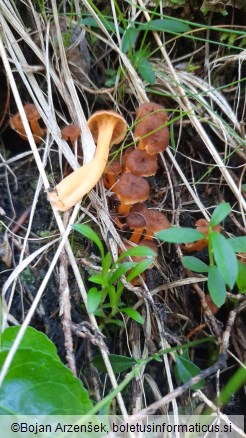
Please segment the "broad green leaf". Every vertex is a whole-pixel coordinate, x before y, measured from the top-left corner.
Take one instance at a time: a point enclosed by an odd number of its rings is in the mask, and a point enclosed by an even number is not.
[[[236,283],[240,292],[242,293],[246,293],[246,266],[244,262],[238,261],[238,275],[236,281]]]
[[[92,407],[92,403],[89,398],[88,393],[84,388],[80,380],[76,378],[68,368],[62,364],[54,348],[51,348],[49,339],[44,335],[38,334],[35,340],[36,331],[32,328],[28,327],[21,344],[16,353],[2,385],[0,389],[0,415],[5,414],[34,415],[71,414],[85,414],[90,411]],[[6,358],[13,339],[13,332],[12,327],[6,329],[3,334],[3,343],[5,350],[0,353],[0,369]],[[37,342],[41,345],[37,347]]]
[[[135,246],[137,247],[133,247],[126,251],[118,258],[117,263],[118,263],[125,258],[129,256],[132,257],[156,257],[156,253],[152,250],[146,246]]]
[[[155,20],[151,20],[150,22],[141,24],[138,27],[139,30],[147,30],[158,31],[177,34],[182,33],[188,32],[192,29],[185,23],[183,23],[174,19],[157,19]]]
[[[128,271],[136,265],[136,262],[124,262],[115,270],[108,280],[110,284],[114,283],[117,280],[123,275],[125,275],[127,272]]]
[[[90,289],[87,295],[87,309],[89,314],[95,314],[96,311],[101,301],[102,297],[102,291],[100,291],[96,288],[95,287]]]
[[[209,268],[209,266],[197,258],[192,256],[186,256],[182,257],[182,262],[183,266],[195,272],[208,272]]]
[[[32,327],[28,327],[27,331],[20,344],[19,349],[30,348],[30,345],[33,350],[39,351],[52,355],[54,359],[60,360],[55,346],[44,333],[40,332]],[[0,351],[10,350],[19,331],[20,327],[15,325],[14,327],[10,327],[2,333],[1,338]]]
[[[193,242],[198,240],[203,239],[206,237],[204,234],[197,230],[192,228],[180,227],[174,227],[161,231],[156,234],[156,237],[160,240],[167,242],[173,243],[182,244]]]
[[[213,212],[212,217],[211,215],[210,224],[212,228],[222,222],[225,218],[230,212],[231,211],[231,207],[229,203],[222,203],[218,205]]]
[[[138,71],[142,76],[145,81],[152,85],[155,83],[156,77],[155,73],[151,64],[148,60],[147,57],[147,53],[142,56],[137,51],[133,56],[133,60],[136,68]]]
[[[125,32],[122,39],[122,44],[121,48],[123,53],[126,53],[133,48],[135,44],[139,34],[139,30],[137,28],[133,27],[129,27]]]
[[[208,289],[211,297],[214,303],[217,307],[221,307],[225,302],[226,296],[226,287],[225,282],[220,272],[216,266],[213,265],[209,267],[208,280]]]
[[[127,314],[130,318],[134,320],[140,324],[142,324],[144,323],[144,319],[142,317],[139,313],[139,312],[134,309],[130,308],[122,308],[121,307],[120,312]]]
[[[138,363],[137,362],[134,358],[118,355],[109,355],[109,358],[113,369],[115,373],[119,373],[124,371],[130,368],[131,368]],[[96,368],[101,372],[107,372],[103,359],[101,355],[96,355],[93,359],[93,363]]]
[[[235,237],[227,239],[227,241],[233,250],[238,253],[246,253],[246,236],[242,236],[238,237]]]
[[[92,228],[84,224],[75,224],[71,225],[71,228],[78,232],[87,238],[94,242],[94,243],[98,248],[100,252],[102,259],[104,258],[104,249],[102,243],[97,235]]]
[[[178,355],[176,355],[176,361],[174,369],[176,377],[179,380],[183,383],[185,383],[197,375],[201,372],[200,368],[186,358]],[[203,378],[201,381],[190,387],[194,390],[198,390],[202,388],[205,384],[205,380]]]
[[[94,275],[89,277],[89,281],[91,281],[91,282],[105,286],[107,284],[107,280],[106,280],[101,276],[103,275],[97,274]]]
[[[140,262],[134,267],[126,278],[128,282],[129,282],[135,278],[135,277],[139,275],[147,269],[148,269],[151,264],[153,263],[153,259],[145,259]]]
[[[218,268],[226,284],[232,289],[235,283],[237,277],[238,271],[238,267],[236,255],[224,236],[217,232],[211,232],[210,235],[215,260]]]

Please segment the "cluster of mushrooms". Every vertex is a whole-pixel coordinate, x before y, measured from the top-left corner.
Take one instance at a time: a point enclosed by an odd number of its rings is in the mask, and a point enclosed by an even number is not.
[[[118,212],[124,218],[126,224],[132,232],[130,241],[135,243],[148,245],[157,252],[157,248],[153,240],[154,234],[160,230],[171,226],[165,214],[149,208],[143,203],[149,199],[150,189],[147,177],[155,175],[158,167],[157,155],[165,150],[169,143],[169,130],[166,125],[167,119],[167,114],[164,107],[153,102],[149,102],[139,106],[136,111],[136,126],[133,134],[137,144],[137,148],[129,148],[122,157],[122,162],[116,161],[107,166],[110,147],[123,141],[127,132],[127,124],[124,118],[116,112],[111,110],[103,110],[95,112],[88,120],[88,125],[97,146],[95,154],[92,160],[74,171],[67,176],[54,188],[48,191],[48,199],[54,208],[64,212],[78,203],[96,184],[103,175],[106,188],[114,192],[119,201]],[[34,104],[28,104],[23,106],[35,140],[38,144],[46,134],[46,130],[40,127],[38,121],[40,116]],[[80,134],[80,128],[76,125],[69,125],[61,130],[61,137],[70,143],[73,149]],[[16,114],[10,119],[10,126],[17,131],[22,138],[26,140],[26,133],[20,115]]]
[[[136,148],[128,148],[122,157],[121,162],[117,160],[113,161],[106,169],[104,173],[104,183],[107,189],[110,189],[116,196],[119,202],[118,208],[118,212],[125,220],[125,224],[132,232],[130,241],[140,245],[148,246],[157,253],[157,245],[153,240],[154,234],[163,229],[170,227],[170,224],[165,214],[157,210],[148,208],[144,202],[148,200],[150,193],[150,187],[147,178],[156,174],[158,167],[158,154],[164,151],[168,147],[169,141],[169,130],[166,125],[167,119],[167,114],[164,108],[156,103],[148,102],[138,107],[136,111],[136,126],[133,134],[137,144]],[[117,223],[121,226],[121,221]]]

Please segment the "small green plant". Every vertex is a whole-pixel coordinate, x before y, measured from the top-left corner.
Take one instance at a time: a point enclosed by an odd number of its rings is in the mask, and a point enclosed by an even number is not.
[[[215,208],[211,218],[208,230],[208,236],[195,229],[190,228],[174,227],[167,230],[160,231],[156,236],[163,241],[180,244],[195,242],[201,239],[207,239],[208,245],[209,264],[205,263],[196,257],[192,256],[186,256],[182,257],[183,266],[195,272],[202,273],[207,273],[208,277],[208,289],[211,297],[214,303],[217,307],[221,307],[225,303],[227,286],[232,290],[236,284],[240,293],[246,293],[246,265],[237,258],[236,253],[246,253],[246,236],[239,237],[227,238],[218,232],[214,231],[214,227],[222,222],[230,212],[231,208],[229,203],[222,203]]]
[[[124,285],[122,281],[122,276],[126,275],[126,280],[129,282],[142,273],[152,264],[155,253],[147,247],[134,247],[126,251],[114,262],[110,253],[105,253],[104,248],[100,239],[96,233],[88,226],[83,224],[74,224],[72,228],[91,240],[97,247],[100,253],[102,266],[101,272],[89,277],[89,281],[99,286],[90,287],[87,297],[87,309],[90,314],[94,314],[102,318],[104,324],[113,323],[119,325],[123,323],[114,317],[119,313],[124,313],[134,320],[141,324],[144,322],[142,316],[134,309],[125,305],[121,300],[122,294],[124,289]],[[137,262],[124,260],[128,257],[144,257],[143,261]]]

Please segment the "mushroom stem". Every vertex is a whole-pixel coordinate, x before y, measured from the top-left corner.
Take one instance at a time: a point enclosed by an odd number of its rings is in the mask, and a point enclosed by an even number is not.
[[[55,208],[61,211],[66,211],[78,203],[83,197],[86,194],[94,187],[101,177],[107,163],[110,144],[112,140],[113,132],[117,123],[117,120],[109,120],[106,118],[105,120],[101,120],[100,125],[98,128],[97,147],[94,157],[91,161],[73,172],[65,178],[52,190],[48,194],[48,198]]]
[[[133,231],[131,236],[129,240],[132,242],[137,244],[139,241],[143,233],[144,229],[145,228],[140,228],[142,229],[134,229],[134,231]]]
[[[121,203],[118,207],[117,209],[119,214],[126,216],[129,212],[131,208],[131,207],[130,203],[129,205],[123,204]]]

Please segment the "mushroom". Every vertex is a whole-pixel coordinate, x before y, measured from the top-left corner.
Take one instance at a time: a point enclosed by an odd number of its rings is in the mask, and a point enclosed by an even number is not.
[[[134,205],[133,206],[130,212],[126,218],[126,222],[129,228],[133,230],[133,232],[130,239],[131,242],[138,243],[143,233],[146,228],[146,216],[148,212],[148,208],[142,203],[138,203]]]
[[[27,104],[25,105],[24,106],[24,110],[28,121],[30,125],[31,130],[33,134],[34,139],[36,143],[39,143],[45,135],[46,134],[46,130],[45,128],[41,128],[38,121],[40,119],[40,115],[34,104]],[[26,132],[23,125],[22,120],[19,113],[16,113],[10,120],[10,127],[18,132],[18,133],[22,139],[26,140],[27,138]]]
[[[119,176],[122,172],[122,166],[120,162],[116,160],[114,161],[106,167],[104,174],[104,180],[103,178],[104,184],[104,186],[108,189],[110,189],[117,181]]]
[[[78,203],[96,184],[101,177],[105,168],[108,159],[109,149],[110,145],[114,143],[118,144],[123,140],[126,134],[127,124],[122,116],[111,110],[101,110],[93,114],[88,121],[88,126],[97,145],[95,154],[92,160],[87,164],[76,170],[65,178],[53,189],[49,190],[48,194],[48,198],[54,207],[61,211],[66,211]]]
[[[75,124],[70,124],[66,126],[61,130],[61,138],[68,142],[69,141],[73,149],[74,149],[75,143],[79,136],[81,132],[81,130],[79,126]]]
[[[170,223],[165,214],[157,210],[149,209],[148,208],[148,212],[146,216],[146,231],[144,239],[147,240],[152,239],[153,235],[162,230],[170,228]]]
[[[195,242],[193,242],[187,243],[181,246],[182,250],[189,253],[190,252],[197,252],[207,248],[208,244],[208,241],[206,237]],[[199,219],[195,222],[195,225],[198,231],[202,232],[203,234],[208,235],[209,227],[209,223],[206,219],[203,218]],[[216,225],[213,229],[214,231],[221,232],[221,227],[220,225]]]
[[[164,107],[160,105],[150,102],[141,105],[136,111],[138,122],[135,129],[134,136],[136,140],[140,140],[138,145],[138,149],[145,149],[149,155],[155,155],[161,152],[165,151],[169,144],[169,131],[168,127],[164,126],[167,120],[167,114]]]
[[[150,155],[144,150],[140,150],[136,149],[128,153],[127,154],[124,161],[124,165],[125,171],[133,174],[138,176],[142,176],[146,177],[155,175],[157,171],[158,164],[157,163],[157,155]]]
[[[119,213],[124,214],[122,215],[127,215],[132,205],[136,204],[136,203],[145,201],[149,196],[150,189],[147,181],[142,177],[134,175],[130,173],[124,173],[119,179],[116,183],[114,187],[114,191],[121,203],[118,209]]]

